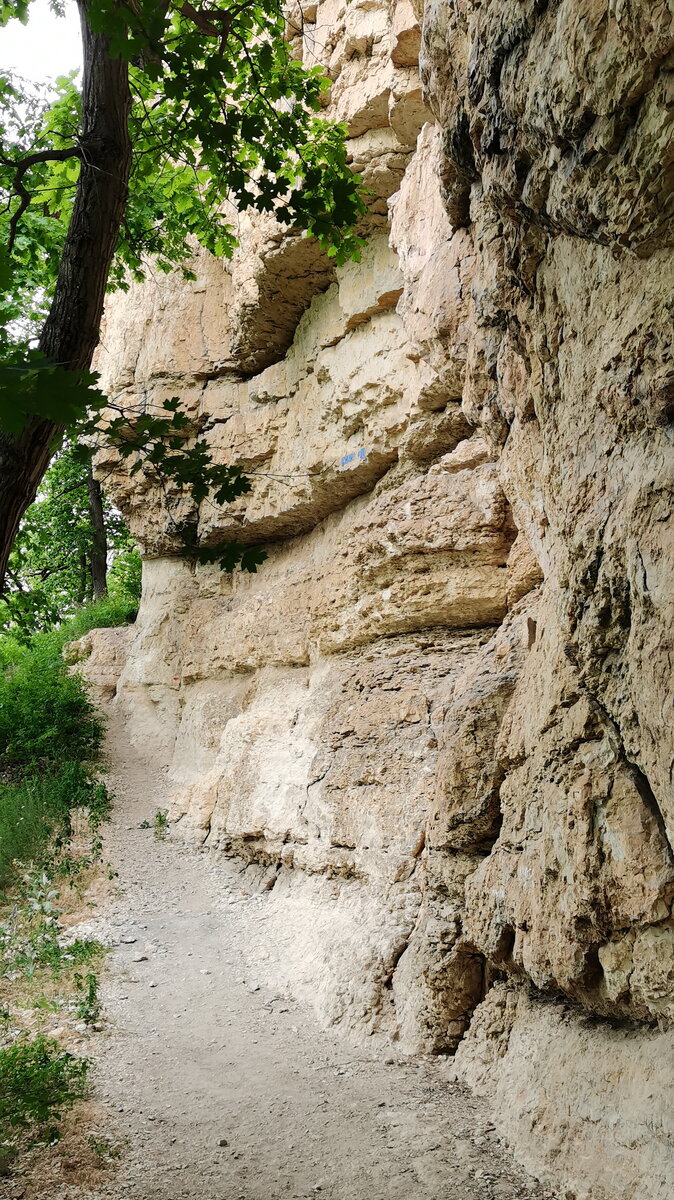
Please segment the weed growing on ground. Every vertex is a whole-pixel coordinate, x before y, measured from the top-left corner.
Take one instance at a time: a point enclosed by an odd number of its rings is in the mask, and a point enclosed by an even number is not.
[[[74,977],[75,986],[82,997],[76,1007],[77,1016],[87,1024],[92,1024],[97,1021],[101,1013],[101,1005],[98,987],[98,979],[95,973],[91,971],[84,975],[80,972],[75,972]]]
[[[58,1124],[65,1110],[87,1094],[90,1063],[87,1058],[79,1058],[62,1049],[55,1040],[39,1035],[31,1040],[20,1035],[7,1046],[0,1048],[0,1074],[3,1084],[0,1094],[0,1171],[6,1171],[17,1151],[17,1135],[27,1135],[29,1145],[41,1141],[51,1143],[59,1138]]]
[[[9,1172],[17,1155],[37,1143],[51,1143],[56,1139],[61,1114],[87,1092],[88,1061],[63,1050],[55,1040],[34,1032],[50,1014],[60,1012],[91,1024],[101,1016],[96,969],[106,950],[97,940],[80,938],[67,942],[60,920],[62,898],[78,881],[79,873],[88,873],[92,864],[92,855],[77,855],[78,871],[69,870],[65,878],[58,878],[59,858],[47,856],[41,866],[25,872],[6,897],[0,925],[0,997],[3,1001],[0,1026],[0,1171]]]
[[[160,841],[164,839],[169,828],[169,824],[166,810],[157,809],[153,821],[154,836],[156,840]]]
[[[109,1160],[113,1160],[121,1158],[122,1152],[122,1146],[113,1144],[107,1137],[99,1137],[93,1134],[88,1137],[88,1146],[101,1162],[104,1163]]]
[[[145,819],[141,822],[139,828],[144,829],[153,829],[155,840],[159,841],[163,841],[169,829],[168,815],[166,810],[158,809],[155,813],[152,821]]]

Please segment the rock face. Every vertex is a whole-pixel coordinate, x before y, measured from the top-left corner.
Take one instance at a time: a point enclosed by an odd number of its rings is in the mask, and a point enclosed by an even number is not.
[[[198,511],[102,456],[99,466],[146,554],[143,603],[115,692],[137,743],[171,770],[175,830],[191,841],[241,856],[270,898],[286,953],[286,983],[353,1036],[388,1036],[410,1051],[453,1052],[460,1076],[490,1095],[503,1132],[528,1168],[586,1200],[667,1200],[674,1190],[674,1128],[666,1091],[674,1081],[674,702],[672,688],[674,601],[674,366],[672,362],[672,23],[666,4],[521,0],[429,0],[423,14],[406,0],[327,0],[288,22],[296,53],[324,63],[333,81],[329,111],[349,124],[351,157],[371,192],[363,261],[333,271],[310,244],[266,220],[241,218],[241,246],[230,266],[198,256],[195,282],[153,281],[110,304],[99,365],[118,404],[142,408],[179,394],[222,462],[240,462],[253,478],[253,492],[225,510],[205,502]],[[267,547],[268,559],[255,577],[190,567],[177,553],[172,523],[188,516],[206,543],[229,537]],[[121,641],[93,650],[92,671],[108,694],[125,648]]]

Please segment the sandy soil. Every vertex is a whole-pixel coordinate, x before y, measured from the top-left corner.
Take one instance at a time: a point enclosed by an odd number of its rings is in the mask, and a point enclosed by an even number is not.
[[[128,743],[125,733],[110,727],[111,784],[118,800],[105,851],[119,873],[118,886],[85,928],[113,945],[104,982],[105,1029],[91,1040],[97,1062],[95,1095],[107,1137],[126,1146],[114,1178],[93,1187],[53,1185],[38,1200],[128,1199],[139,1200],[308,1200],[538,1200],[555,1195],[536,1184],[500,1149],[485,1108],[458,1085],[443,1080],[443,1065],[434,1060],[397,1060],[390,1051],[374,1050],[372,1056],[318,1027],[311,1013],[273,987],[275,946],[266,924],[266,896],[245,894],[231,866],[138,827],[167,802],[162,779],[152,775]]]

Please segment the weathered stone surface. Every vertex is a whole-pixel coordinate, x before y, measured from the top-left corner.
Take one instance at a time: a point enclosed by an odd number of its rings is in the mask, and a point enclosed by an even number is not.
[[[140,384],[144,389],[152,380],[161,379],[170,388],[175,379],[181,384],[187,379],[201,380],[235,366],[231,349],[232,327],[228,319],[233,299],[232,282],[227,263],[200,251],[191,265],[197,279],[187,282],[178,274],[167,275],[158,272],[141,285],[131,282],[128,293],[107,305],[97,358],[97,368],[101,376],[101,386],[109,395]]]
[[[672,196],[672,119],[667,100],[673,42],[671,12],[667,3],[654,3],[647,11],[637,3],[615,4],[594,0],[541,6],[536,0],[490,0],[486,5],[428,0],[425,6],[423,68],[428,97],[441,124],[454,174],[462,173],[467,185],[478,179],[497,208],[557,232],[571,230],[590,240],[649,249],[671,238]]]
[[[614,1020],[671,1021],[672,760],[671,586],[674,459],[669,408],[672,255],[671,122],[662,105],[673,38],[665,5],[650,11],[608,4],[517,5],[497,0],[482,6],[426,4],[422,68],[428,97],[441,126],[438,171],[450,219],[474,248],[472,276],[459,308],[470,330],[461,389],[464,411],[498,456],[499,475],[520,533],[511,552],[510,605],[523,595],[530,643],[494,746],[492,764],[502,821],[497,840],[466,884],[463,936],[511,979],[502,995],[527,977],[543,992],[564,992],[584,1008]],[[561,1028],[535,992],[520,1002],[498,1104],[503,1126],[520,1156],[538,1171],[549,1163],[584,1196],[664,1196],[674,1174],[671,1142],[640,1125],[635,1106],[670,1075],[646,1033],[635,1032],[610,1085],[597,1060],[615,1052],[610,1027],[597,1026],[595,1045],[571,1009]],[[473,1020],[458,1055],[471,1080],[471,1057],[479,1051],[482,1012],[490,1013],[491,992]],[[415,283],[406,279],[405,304],[415,322]],[[486,735],[495,710],[487,703],[479,732]],[[536,612],[527,593],[545,577]],[[546,1045],[557,1045],[549,1088]],[[568,1117],[562,1090],[585,1120]],[[471,787],[462,781],[460,792],[469,814]],[[640,1133],[615,1134],[633,1118]],[[612,1161],[615,1138],[630,1149]],[[645,1053],[642,1076],[628,1061]],[[454,370],[454,338],[444,360]],[[592,1070],[579,1060],[592,1052]]]
[[[287,21],[294,53],[324,63],[333,81],[328,110],[349,122],[349,153],[371,191],[363,261],[329,272],[309,243],[265,220],[241,218],[242,244],[230,270],[199,257],[198,284],[150,283],[109,306],[103,357],[108,388],[122,405],[151,405],[179,393],[221,462],[240,462],[252,474],[253,491],[226,510],[161,495],[150,480],[126,475],[110,457],[99,465],[146,553],[143,603],[123,667],[103,635],[88,635],[86,672],[130,714],[130,735],[169,769],[175,790],[170,813],[183,837],[244,859],[255,885],[267,888],[285,958],[283,980],[354,1037],[387,1035],[409,1050],[455,1051],[458,1074],[492,1096],[500,1128],[526,1166],[584,1200],[666,1200],[674,1178],[674,1146],[668,1111],[674,1007],[674,697],[672,687],[674,448],[672,393],[671,114],[664,97],[671,76],[672,30],[665,5],[495,0],[426,3],[326,0]],[[256,576],[227,576],[178,559],[171,521],[190,516],[205,542],[227,537],[266,546],[268,558]],[[423,98],[415,64],[420,40]]]
[[[672,1155],[674,1128],[669,1100],[674,1033],[592,1021],[573,1008],[529,994],[526,989],[497,984],[474,1015],[470,1038],[461,1044],[454,1065],[477,1092],[491,1098],[500,1130],[518,1149],[518,1157],[530,1171],[547,1181],[563,1185],[578,1200],[613,1200],[619,1196],[668,1200],[672,1187]]]
[[[535,615],[537,634],[517,683],[492,768],[500,779],[500,807],[504,818],[497,843],[467,884],[465,933],[468,938],[507,971],[525,974],[542,989],[562,989],[588,1008],[608,1016],[657,1017],[662,1002],[652,1011],[640,986],[632,994],[621,961],[614,976],[614,962],[620,946],[622,960],[645,929],[657,929],[663,950],[670,936],[668,922],[674,890],[671,852],[654,807],[643,793],[639,773],[627,759],[614,726],[580,682],[548,611],[542,606]]]
[[[115,628],[97,629],[68,644],[64,653],[65,660],[72,669],[83,676],[94,698],[99,702],[110,701],[115,695],[121,674],[125,667],[135,632],[133,625]]]
[[[391,240],[401,258],[405,287],[399,310],[424,377],[423,404],[429,408],[440,407],[449,400],[461,399],[473,322],[470,291],[476,256],[473,240],[468,232],[455,232],[445,209],[438,172],[441,148],[440,131],[428,122],[420,133],[416,152],[391,206],[392,216]]]

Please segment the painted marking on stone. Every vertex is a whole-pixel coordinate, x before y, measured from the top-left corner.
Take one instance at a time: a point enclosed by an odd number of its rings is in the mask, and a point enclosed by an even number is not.
[[[345,467],[349,466],[358,460],[358,462],[366,462],[368,453],[366,448],[360,448],[357,452],[353,452],[343,456],[340,461],[340,467]]]

